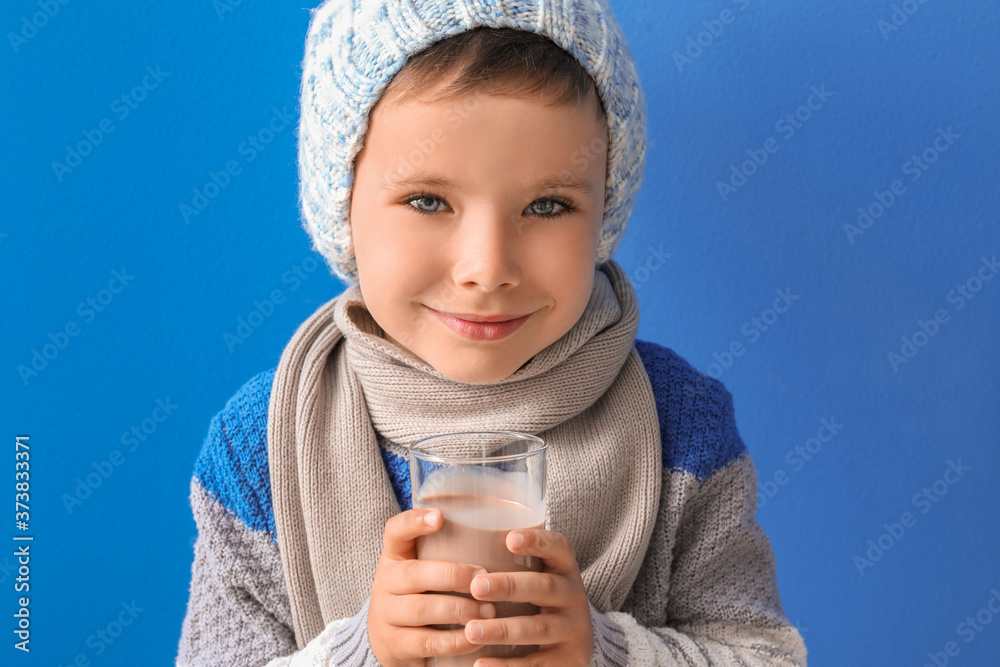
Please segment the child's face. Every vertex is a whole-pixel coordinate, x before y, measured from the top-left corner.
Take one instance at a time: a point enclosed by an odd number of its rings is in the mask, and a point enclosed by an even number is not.
[[[607,151],[606,129],[596,114],[596,98],[580,105],[547,106],[541,102],[476,93],[464,98],[432,103],[410,101],[374,108],[364,146],[356,160],[350,219],[360,287],[369,311],[391,340],[457,382],[488,383],[506,378],[575,325],[588,303],[594,281],[597,242],[603,214]],[[472,324],[445,315],[526,317],[520,326]],[[578,188],[543,183],[558,179],[577,182]]]

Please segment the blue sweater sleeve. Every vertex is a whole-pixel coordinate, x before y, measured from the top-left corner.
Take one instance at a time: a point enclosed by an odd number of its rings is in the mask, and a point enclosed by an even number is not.
[[[277,538],[273,512],[267,455],[267,428],[268,404],[275,371],[272,369],[255,375],[236,392],[221,411],[212,419],[207,437],[195,465],[195,476],[208,494],[252,530],[267,532],[275,542]]]
[[[650,379],[658,412],[662,444],[663,467],[671,471],[692,473],[699,481],[704,481],[715,472],[727,466],[745,452],[746,448],[736,428],[732,397],[721,382],[702,374],[672,350],[655,343],[637,340],[636,346]]]

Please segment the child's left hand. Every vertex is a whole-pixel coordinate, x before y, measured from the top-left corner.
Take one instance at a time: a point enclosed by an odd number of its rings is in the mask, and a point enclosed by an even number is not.
[[[512,553],[540,557],[544,564],[544,572],[499,572],[476,576],[471,585],[471,594],[476,600],[526,602],[539,606],[538,615],[497,619],[469,621],[465,627],[466,639],[475,644],[539,645],[539,651],[525,658],[479,658],[475,667],[495,667],[519,665],[589,666],[593,651],[593,633],[588,601],[573,547],[567,538],[559,532],[535,529],[510,531],[506,539],[506,546]]]

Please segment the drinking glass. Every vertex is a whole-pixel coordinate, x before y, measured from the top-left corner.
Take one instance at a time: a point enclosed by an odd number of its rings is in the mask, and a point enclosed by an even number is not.
[[[506,546],[506,536],[510,530],[545,528],[545,442],[537,436],[509,431],[477,431],[437,435],[417,441],[409,450],[413,508],[439,508],[444,519],[442,529],[416,540],[417,559],[467,563],[481,566],[489,572],[520,571],[543,571],[540,558],[510,553]],[[437,658],[431,663],[436,667],[464,667],[472,665],[477,657],[511,657],[524,656],[537,650],[537,646],[513,646],[491,645],[469,655]],[[536,614],[539,608],[529,603],[495,602],[496,619]],[[435,626],[442,629],[461,629],[460,625]]]

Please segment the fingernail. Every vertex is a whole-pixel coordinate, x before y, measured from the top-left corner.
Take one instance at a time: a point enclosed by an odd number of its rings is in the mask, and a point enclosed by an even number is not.
[[[522,534],[518,533],[512,533],[510,537],[511,548],[519,549],[523,546],[524,542],[524,538]]]
[[[482,604],[480,607],[480,616],[489,619],[493,618],[494,613],[494,609],[493,605],[489,604]]]
[[[489,580],[483,577],[476,577],[472,582],[471,587],[471,591],[474,595],[481,596],[488,594],[490,589]]]
[[[438,512],[433,511],[424,515],[423,520],[425,524],[429,527],[435,527],[438,522]]]
[[[469,623],[466,627],[467,636],[472,640],[480,640],[484,635],[484,630],[481,624],[473,621]]]

